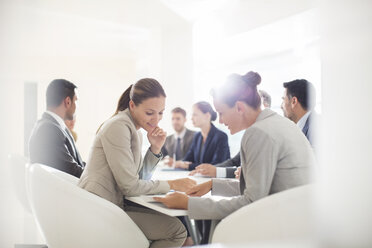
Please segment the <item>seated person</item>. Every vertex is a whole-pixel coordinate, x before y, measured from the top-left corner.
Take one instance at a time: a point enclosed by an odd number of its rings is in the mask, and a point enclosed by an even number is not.
[[[310,183],[315,160],[310,144],[301,131],[294,123],[268,109],[261,110],[261,101],[257,91],[257,86],[261,81],[259,74],[254,72],[249,72],[245,75],[232,74],[222,88],[213,92],[214,104],[220,116],[220,121],[229,127],[231,135],[245,129],[242,140],[240,152],[241,156],[241,173],[239,181],[231,180],[214,179],[196,186],[184,194],[176,192],[163,197],[155,197],[156,200],[163,203],[170,208],[187,209],[189,217],[193,219],[222,219],[239,209],[266,196],[292,188]],[[234,196],[229,199],[217,201],[211,198],[199,197],[211,191],[213,195]]]
[[[78,138],[77,134],[74,130],[75,125],[76,121],[75,114],[74,117],[72,120],[65,120],[65,123],[70,132],[74,139],[75,143],[76,143]]]
[[[199,127],[201,131],[195,134],[191,146],[184,159],[184,161],[176,161],[175,166],[177,168],[181,168],[190,170],[194,170],[196,166],[202,163],[208,163],[215,164],[220,163],[230,158],[230,154],[227,135],[216,127],[210,122],[216,120],[217,115],[209,103],[202,101],[193,105],[193,109],[192,120],[195,127]],[[201,243],[205,243],[208,237],[211,223],[210,221],[197,221],[196,224],[201,233],[202,237]],[[184,222],[183,218],[180,219]]]
[[[240,166],[240,152],[238,152],[234,157],[225,161],[224,162],[213,165],[208,163],[204,163],[197,166],[196,166],[195,170],[191,171],[189,175],[194,175],[198,173],[199,173],[204,176],[207,176],[217,178],[236,178],[235,173],[236,169]]]
[[[262,103],[262,107],[265,109],[266,108],[271,108],[271,96],[268,94],[269,93],[263,90],[258,90],[258,92],[261,98]]]
[[[236,156],[221,163],[215,165],[204,163],[196,167],[196,169],[189,174],[194,175],[198,173],[204,176],[207,176],[215,178],[239,178],[240,174],[240,168],[237,169],[237,167],[240,167],[240,151]],[[266,91],[262,90],[258,90],[261,100],[263,108],[271,108],[271,97]]]
[[[314,86],[311,83],[304,79],[299,79],[288,82],[282,84],[285,89],[282,97],[283,101],[281,107],[285,116],[294,122],[302,131],[314,149],[315,149],[316,145],[316,141],[314,140],[316,137],[316,122],[319,117],[318,116],[314,109],[316,101],[316,94]]]
[[[160,180],[143,180],[151,172],[162,158],[161,150],[166,138],[166,134],[158,125],[164,111],[166,95],[160,83],[154,79],[145,78],[130,86],[121,96],[115,113],[110,119],[103,123],[97,132],[90,154],[86,169],[80,178],[79,186],[90,192],[99,196],[121,207],[142,231],[147,238],[152,241],[150,247],[180,247],[186,238],[186,229],[177,218],[165,215],[125,200],[125,196],[135,196],[147,194],[155,194],[166,193],[171,190],[184,191],[192,187],[196,182],[188,178],[164,181]],[[147,131],[147,136],[150,146],[143,159],[141,152],[142,144],[142,137],[141,128]]]
[[[76,107],[77,96],[75,90],[76,86],[72,83],[63,79],[55,79],[48,85],[46,95],[46,101],[47,111],[43,113],[42,117],[35,125],[32,131],[29,142],[29,154],[31,163],[40,163],[57,169],[79,178],[83,171],[85,164],[82,160],[76,147],[74,139],[71,134],[64,121],[69,120],[73,120]]]
[[[183,159],[189,149],[193,139],[195,132],[186,128],[185,126],[186,120],[186,111],[179,107],[172,109],[172,125],[175,133],[167,137],[163,147],[162,148],[162,152],[164,157],[169,155],[169,159],[166,164],[171,166],[173,163],[173,159],[179,160]]]
[[[222,131],[216,128],[211,121],[216,120],[217,115],[209,103],[202,101],[193,105],[192,121],[194,126],[199,128],[202,130],[195,134],[190,148],[182,161],[178,161],[175,163],[175,167],[182,168],[190,170],[194,170],[196,166],[202,163],[206,163],[215,164],[220,163],[230,158],[230,154],[227,135]]]

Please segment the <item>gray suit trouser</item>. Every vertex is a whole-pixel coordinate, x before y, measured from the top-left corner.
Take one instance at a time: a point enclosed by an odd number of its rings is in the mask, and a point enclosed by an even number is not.
[[[125,205],[125,211],[129,216],[137,225],[141,230],[147,238],[147,239],[151,241],[150,248],[170,247],[181,247],[183,244],[187,236],[187,233],[185,228],[181,221],[175,217],[172,217],[147,208],[136,206],[131,206]]]

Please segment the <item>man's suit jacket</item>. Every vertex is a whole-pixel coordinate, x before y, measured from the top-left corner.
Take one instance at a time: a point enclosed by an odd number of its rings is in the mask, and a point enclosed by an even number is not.
[[[247,128],[243,136],[240,150],[241,158],[241,172],[240,181],[217,179],[213,179],[212,194],[226,196],[237,196],[227,200],[215,201],[211,198],[189,197],[188,208],[189,217],[193,219],[221,219],[232,213],[238,209],[271,194],[302,185],[306,184],[311,182],[311,171],[315,161],[312,149],[308,141],[299,128],[291,121],[286,118],[280,116],[271,110],[265,109],[259,115],[256,121],[251,127]]]
[[[302,130],[302,131],[309,141],[312,147],[315,148],[316,143],[315,138],[316,138],[317,126],[316,124],[319,117],[318,116],[314,111],[311,111],[311,112],[308,117]]]
[[[189,166],[189,170],[194,170],[196,166],[202,163],[206,163],[215,164],[220,163],[230,158],[230,153],[228,143],[228,138],[226,134],[222,131],[218,129],[211,123],[211,127],[204,145],[202,144],[203,138],[201,132],[197,132],[194,136],[191,146],[189,150],[185,156],[183,160],[186,161],[193,162]]]
[[[29,154],[31,163],[39,163],[50,166],[57,169],[77,177],[80,177],[84,168],[85,164],[82,160],[73,140],[69,135],[51,115],[47,113],[44,113],[41,119],[37,121],[32,131],[29,141]],[[75,147],[76,155],[74,149]]]
[[[225,167],[226,171],[226,178],[235,178],[235,174],[234,173],[238,166],[239,167],[241,165],[240,152],[238,152],[234,157],[223,162],[215,165],[217,167]]]
[[[135,125],[128,109],[118,113],[118,114],[105,122],[97,134],[93,143],[87,165],[79,181],[79,186],[123,208],[123,196],[134,196],[146,194],[156,194],[167,193],[170,189],[169,184],[165,181],[145,180],[141,179],[147,177],[153,170],[162,157],[156,157],[149,149],[143,159],[141,154],[142,148],[142,136],[140,131],[136,129]]]
[[[163,156],[167,156],[168,155],[171,157],[173,157],[174,153],[175,153],[176,143],[175,135],[174,134],[167,137],[163,147],[162,150]],[[181,154],[182,155],[181,157],[183,158],[189,149],[193,139],[195,132],[188,129],[186,129],[186,131],[182,141]]]

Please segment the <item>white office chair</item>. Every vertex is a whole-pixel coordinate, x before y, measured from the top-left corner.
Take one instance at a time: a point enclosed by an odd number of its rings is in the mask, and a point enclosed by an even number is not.
[[[30,165],[26,164],[28,163],[28,159],[25,157],[20,155],[14,154],[12,154],[8,156],[8,157],[11,173],[13,183],[13,187],[17,198],[27,213],[31,214],[31,209],[27,196],[26,179],[27,181],[26,174],[26,167]]]
[[[43,165],[42,164],[43,168],[44,169],[53,175],[62,179],[76,186],[77,186],[78,182],[79,182],[79,178],[76,177],[70,174],[63,172],[52,167],[47,166]]]
[[[245,244],[253,242],[272,241],[298,241],[311,239],[313,229],[311,205],[312,193],[314,190],[314,185],[307,185],[287,190],[264,198],[240,209],[230,215],[221,221],[217,226],[213,234],[212,243],[233,244]]]
[[[127,247],[149,247],[149,242],[141,231],[125,212],[120,208],[112,203],[102,198],[76,186],[78,179],[65,173],[44,165],[34,164],[30,167],[29,174],[29,197],[33,213],[44,235],[48,247],[53,248],[80,247],[78,248]]]

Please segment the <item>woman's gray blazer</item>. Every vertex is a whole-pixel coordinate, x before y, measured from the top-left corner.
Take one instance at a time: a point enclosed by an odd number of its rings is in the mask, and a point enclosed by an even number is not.
[[[142,177],[146,174],[150,173],[161,159],[155,156],[149,149],[143,159],[141,151],[142,143],[142,135],[136,128],[133,120],[128,109],[118,113],[118,114],[105,122],[96,136],[91,150],[87,164],[79,182],[79,186],[90,192],[110,201],[123,208],[123,196],[133,196],[147,194],[154,194],[167,193],[170,189],[169,184],[165,181],[161,181],[143,180]]]

